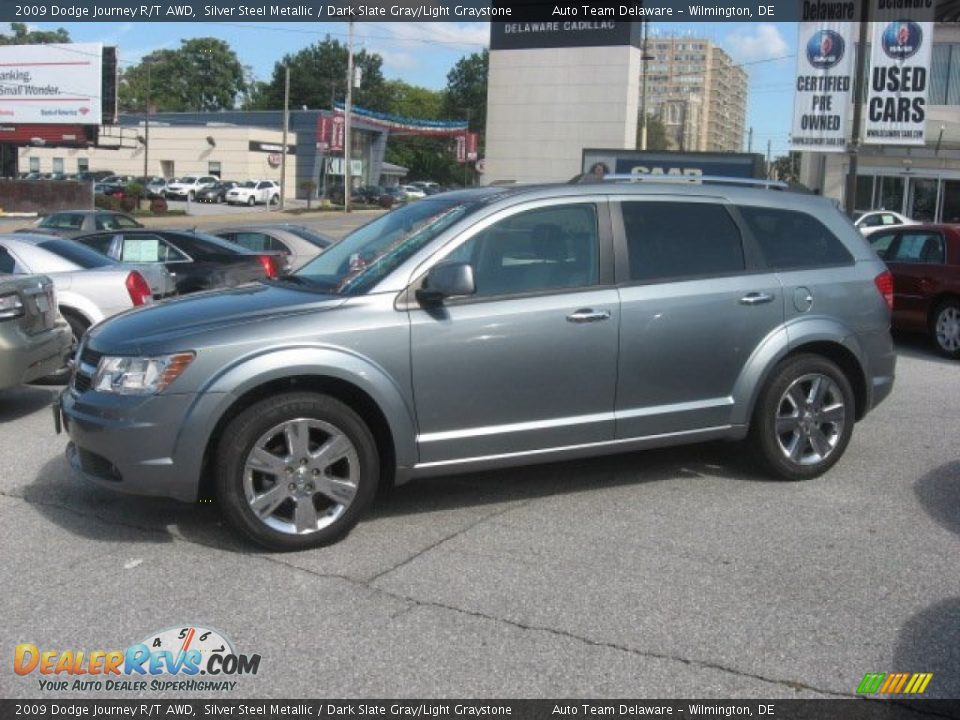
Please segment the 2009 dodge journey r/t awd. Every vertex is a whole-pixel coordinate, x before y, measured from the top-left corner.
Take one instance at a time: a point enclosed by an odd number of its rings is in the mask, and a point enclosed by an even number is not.
[[[746,440],[773,476],[794,480],[818,476],[838,461],[850,440],[854,424],[891,392],[896,358],[889,334],[892,277],[864,239],[828,200],[811,195],[721,184],[605,183],[491,188],[434,195],[380,217],[357,230],[289,277],[188,297],[114,317],[90,330],[79,349],[74,376],[59,403],[71,439],[67,454],[74,471],[99,485],[133,493],[195,500],[208,479],[229,522],[256,542],[273,549],[301,549],[342,538],[367,508],[379,482],[717,439]]]

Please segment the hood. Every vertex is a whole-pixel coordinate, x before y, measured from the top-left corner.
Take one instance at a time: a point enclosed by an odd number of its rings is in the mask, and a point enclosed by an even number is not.
[[[215,333],[220,336],[236,327],[335,308],[344,302],[346,298],[279,285],[256,283],[235,288],[194,294],[155,305],[138,308],[117,315],[95,326],[88,334],[90,348],[100,352],[123,354],[150,354],[201,347],[206,343],[202,335]]]

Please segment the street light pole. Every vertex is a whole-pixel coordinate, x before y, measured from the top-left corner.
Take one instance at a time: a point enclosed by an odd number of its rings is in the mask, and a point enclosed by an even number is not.
[[[345,213],[350,213],[351,187],[351,178],[350,167],[352,151],[351,124],[352,93],[353,79],[353,38],[354,22],[349,22],[347,77],[347,82],[345,104],[344,127],[344,209]]]
[[[641,93],[641,106],[640,110],[641,118],[641,150],[647,150],[647,120],[646,101],[647,89],[648,31],[648,21],[644,20],[643,25],[642,54],[641,58],[642,68]]]
[[[855,71],[853,124],[850,143],[848,147],[849,159],[849,168],[846,180],[845,201],[845,210],[848,216],[852,218],[855,210],[858,167],[858,158],[860,139],[860,129],[862,110],[861,96],[864,92],[863,79],[865,71],[869,20],[869,2],[862,2],[861,7],[859,35],[859,43]]]
[[[290,81],[289,66],[285,66],[285,78],[284,101],[283,128],[281,150],[281,162],[280,195],[279,208],[282,212],[285,208],[286,180],[286,153],[289,125],[289,99]]]
[[[152,63],[148,58],[147,63],[147,86],[145,106],[144,133],[144,166],[143,168],[144,182],[148,182],[149,175],[148,171],[149,139],[150,106],[151,84],[151,71]]]

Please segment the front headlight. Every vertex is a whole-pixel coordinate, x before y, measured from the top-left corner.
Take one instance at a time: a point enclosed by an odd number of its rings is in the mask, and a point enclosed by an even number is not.
[[[94,391],[131,395],[144,395],[155,394],[163,390],[179,377],[196,356],[193,352],[187,352],[163,356],[151,357],[115,357],[105,356],[100,359],[92,384]]]

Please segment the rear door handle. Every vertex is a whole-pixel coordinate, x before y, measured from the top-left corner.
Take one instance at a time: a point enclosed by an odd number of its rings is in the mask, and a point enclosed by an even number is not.
[[[774,297],[772,294],[756,292],[752,292],[740,298],[739,303],[745,305],[757,305],[767,303],[773,301]]]
[[[610,311],[606,310],[580,309],[569,315],[565,318],[570,322],[579,323],[584,323],[601,321],[609,319],[611,315]]]

